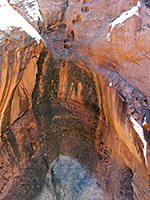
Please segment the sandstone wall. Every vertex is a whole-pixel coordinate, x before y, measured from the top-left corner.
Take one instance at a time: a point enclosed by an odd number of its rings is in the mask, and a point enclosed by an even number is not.
[[[149,55],[149,1],[99,0],[55,0],[33,0],[20,1],[16,0],[5,0],[0,3],[0,17],[9,20],[0,21],[0,61],[1,65],[0,72],[0,127],[1,131],[0,152],[0,199],[6,200],[10,199],[19,200],[27,199],[42,200],[49,199],[56,200],[86,199],[123,200],[127,199],[142,200],[148,199],[149,166],[150,161],[149,150],[149,117]]]

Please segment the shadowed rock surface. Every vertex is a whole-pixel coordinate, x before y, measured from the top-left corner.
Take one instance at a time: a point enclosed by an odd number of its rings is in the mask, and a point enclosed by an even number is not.
[[[149,45],[149,1],[101,0],[37,0],[1,0],[0,7],[0,17],[8,20],[0,21],[0,61],[1,65],[0,72],[0,127],[1,131],[0,152],[0,199],[5,200],[110,200],[149,200],[150,150],[150,127],[149,94],[150,88],[149,77],[150,73],[149,66],[149,56],[150,52]]]

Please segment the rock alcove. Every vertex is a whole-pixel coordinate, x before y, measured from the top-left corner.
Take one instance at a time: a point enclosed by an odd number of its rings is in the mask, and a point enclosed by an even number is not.
[[[149,1],[145,1],[145,7],[143,1],[107,0],[82,0],[78,1],[72,0],[27,0],[21,1],[17,0],[1,1],[0,8],[0,18],[6,20],[0,20],[0,61],[1,65],[0,72],[0,124],[1,130],[0,153],[0,200],[75,200],[79,199],[100,200],[149,200],[148,192],[150,168],[149,126],[149,97],[150,83],[149,56],[150,52],[149,43]]]

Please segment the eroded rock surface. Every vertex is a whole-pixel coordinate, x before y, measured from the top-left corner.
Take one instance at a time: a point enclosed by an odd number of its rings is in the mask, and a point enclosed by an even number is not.
[[[7,20],[0,20],[0,61],[1,65],[0,72],[0,126],[1,130],[0,153],[0,199],[5,200],[11,199],[16,200],[63,200],[83,199],[96,200],[148,200],[148,187],[150,171],[150,129],[149,92],[150,88],[149,79],[150,72],[149,67],[149,1],[101,0],[25,0],[0,0],[0,17]]]

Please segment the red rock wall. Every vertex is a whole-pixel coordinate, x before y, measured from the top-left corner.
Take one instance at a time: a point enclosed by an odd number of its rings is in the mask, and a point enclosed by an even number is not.
[[[53,199],[59,199],[76,198],[85,199],[85,191],[89,190],[89,194],[86,198],[94,199],[95,194],[98,199],[117,200],[125,199],[144,200],[148,199],[149,163],[149,118],[148,114],[149,104],[149,49],[148,40],[149,26],[148,22],[149,16],[149,4],[144,1],[102,1],[76,0],[49,1],[45,0],[33,1],[21,1],[9,0],[10,4],[34,29],[41,40],[40,42],[24,30],[15,27],[9,32],[0,27],[2,38],[1,52],[0,87],[0,120],[1,130],[0,153],[0,199],[6,200],[11,199],[32,199],[36,200],[46,198],[47,194]],[[80,193],[75,193],[73,189],[64,188],[56,179],[68,169],[68,186],[73,185],[74,175],[67,164],[56,173],[53,169],[61,163],[65,158],[76,165],[75,169],[85,170],[92,185],[85,181],[86,188],[78,180],[78,187],[82,188]],[[59,196],[66,189],[71,196]],[[6,5],[0,4],[1,8]],[[143,119],[145,119],[143,129]],[[95,193],[91,192],[94,188]],[[49,177],[47,185],[47,177]]]

